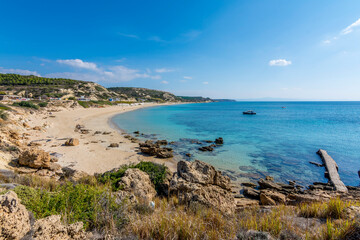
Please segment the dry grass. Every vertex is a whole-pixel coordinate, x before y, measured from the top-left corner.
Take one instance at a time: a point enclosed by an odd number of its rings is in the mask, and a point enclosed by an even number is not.
[[[133,234],[140,239],[232,239],[236,236],[235,219],[223,216],[222,214],[212,209],[204,207],[198,205],[194,205],[187,207],[178,204],[178,200],[175,198],[168,199],[156,199],[155,203],[156,205],[154,212],[151,214],[142,214],[136,213],[132,215],[129,223],[125,230],[129,234]]]
[[[134,236],[140,239],[236,239],[237,234],[249,230],[263,231],[268,232],[274,237],[282,239],[298,239],[293,237],[287,238],[281,238],[284,234],[293,234],[301,239],[333,240],[342,238],[354,228],[355,220],[345,219],[345,209],[350,206],[360,206],[360,202],[332,199],[328,202],[304,204],[297,206],[275,206],[271,208],[263,208],[257,207],[244,209],[231,216],[225,216],[214,209],[195,204],[188,206],[180,205],[176,197],[170,198],[155,198],[155,209],[144,203],[126,206],[122,205],[106,204],[101,207],[87,207],[93,211],[91,217],[87,216],[85,224],[89,230],[93,228],[101,232],[113,235],[121,233],[122,236]],[[62,199],[72,199],[75,192],[82,195],[94,192],[93,196],[103,196],[104,192],[110,192],[111,184],[100,184],[95,177],[87,177],[79,180],[75,187],[61,187],[64,183],[36,176],[26,175],[19,175],[10,181],[49,192],[49,200],[53,193],[61,191],[64,193],[58,202],[68,202]],[[293,218],[298,221],[299,217],[322,219],[317,226],[310,226],[305,228],[298,228],[293,222]],[[64,209],[59,211],[42,198],[34,198],[38,202],[33,206],[36,210],[41,205],[41,215],[48,207],[50,211],[66,213]],[[70,216],[76,220],[82,219],[83,208],[87,206],[81,197],[80,206],[76,201],[73,205],[80,209],[77,215],[62,214],[65,220]],[[35,196],[48,196],[41,192]]]
[[[300,216],[309,218],[316,217],[314,218],[335,219],[339,219],[344,217],[344,211],[347,207],[352,206],[360,206],[360,203],[355,201],[344,201],[338,198],[334,198],[332,199],[331,199],[327,202],[319,202],[307,204],[302,204],[300,205],[299,214]]]

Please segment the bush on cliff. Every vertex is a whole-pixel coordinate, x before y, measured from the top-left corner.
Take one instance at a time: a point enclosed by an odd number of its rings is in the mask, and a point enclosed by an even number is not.
[[[39,106],[29,101],[22,101],[20,102],[14,102],[13,105],[16,106],[24,107],[28,108],[39,109]]]
[[[115,171],[109,172],[103,174],[98,177],[98,181],[102,183],[110,183],[114,192],[120,189],[121,187],[117,184],[121,179],[124,176],[125,172],[128,168],[137,168],[144,172],[145,172],[149,175],[151,182],[155,185],[155,189],[158,190],[161,184],[163,183],[166,176],[166,166],[158,164],[151,162],[141,162],[135,165],[124,165]]]
[[[83,107],[85,108],[89,108],[90,107],[88,102],[82,101],[78,101],[78,104]]]
[[[48,104],[48,102],[41,102],[37,105],[39,105],[39,107],[46,107]]]

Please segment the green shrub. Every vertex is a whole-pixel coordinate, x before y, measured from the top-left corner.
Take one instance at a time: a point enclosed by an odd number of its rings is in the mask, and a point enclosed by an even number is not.
[[[84,101],[78,101],[79,105],[85,108],[89,108],[90,106],[88,102]]]
[[[46,107],[48,104],[48,102],[41,102],[37,105],[40,107]]]
[[[76,98],[74,97],[69,97],[68,100],[76,100]]]
[[[150,179],[155,186],[156,189],[158,189],[162,183],[163,183],[166,176],[166,166],[158,164],[151,162],[141,162],[134,166],[137,168],[144,172],[145,172],[149,175]]]
[[[14,102],[13,105],[16,106],[24,107],[28,108],[39,109],[39,106],[29,101],[22,101],[20,102]]]
[[[0,95],[6,95],[6,92],[2,91],[0,91]]]
[[[69,183],[59,186],[55,192],[50,192],[46,190],[37,189],[25,186],[17,186],[14,190],[28,210],[32,211],[36,219],[42,218],[56,214],[60,214],[65,222],[72,223],[79,221],[83,221],[85,230],[96,229],[104,229],[104,227],[112,225],[112,227],[117,226],[117,227],[125,223],[126,219],[123,214],[122,205],[116,203],[111,195],[109,190],[105,187],[93,186],[82,184],[73,185],[72,183]]]
[[[117,170],[113,172],[108,172],[98,176],[98,181],[102,183],[110,183],[113,190],[114,192],[122,188],[120,187],[118,183],[124,175],[126,170],[129,168],[137,168],[144,172],[146,172],[149,176],[151,181],[155,186],[156,190],[158,190],[159,189],[161,184],[163,183],[166,176],[166,166],[151,162],[141,162],[135,165],[124,165],[122,166]]]
[[[7,120],[8,118],[8,114],[5,112],[3,111],[5,110],[0,110],[0,118],[4,120]]]

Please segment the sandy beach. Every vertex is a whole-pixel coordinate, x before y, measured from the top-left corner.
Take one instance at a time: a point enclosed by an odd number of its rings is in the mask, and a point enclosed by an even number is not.
[[[41,144],[39,147],[57,157],[60,165],[71,167],[75,169],[84,171],[90,174],[105,172],[124,164],[135,163],[142,161],[151,161],[164,164],[174,171],[176,168],[176,164],[174,160],[168,160],[159,159],[142,155],[137,151],[138,143],[133,143],[124,137],[124,133],[112,124],[110,120],[113,116],[126,112],[135,110],[146,107],[159,106],[159,104],[146,104],[134,106],[114,106],[102,108],[87,108],[63,109],[58,112],[47,112],[42,114],[30,115],[28,123],[32,128],[36,126],[43,126],[43,131],[34,130],[30,130],[29,141],[33,141]],[[63,146],[67,138],[78,138],[80,142],[78,146]],[[83,125],[89,130],[89,134],[82,134],[74,130],[77,124]],[[120,147],[114,148],[107,147],[112,143],[118,143]],[[93,134],[99,130],[101,134]],[[105,132],[109,134],[102,134]]]

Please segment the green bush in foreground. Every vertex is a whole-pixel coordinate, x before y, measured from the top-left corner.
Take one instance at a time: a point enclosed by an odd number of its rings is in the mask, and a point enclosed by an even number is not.
[[[13,105],[16,106],[24,107],[28,108],[39,109],[39,106],[29,101],[22,101],[20,102],[14,102]]]
[[[109,189],[103,186],[93,186],[82,184],[73,185],[71,182],[58,187],[54,193],[46,190],[33,188],[25,186],[19,186],[14,189],[24,206],[34,214],[36,219],[42,218],[56,214],[60,214],[65,222],[72,223],[79,221],[83,221],[85,229],[102,229],[120,226],[127,221],[123,215],[122,205],[116,203],[111,195]]]
[[[155,186],[155,187],[157,191],[162,183],[163,183],[166,176],[166,166],[158,164],[151,162],[141,162],[135,165],[124,165],[120,167],[117,171],[112,172],[108,172],[98,177],[98,181],[102,183],[110,183],[114,192],[122,188],[118,184],[118,183],[124,175],[126,170],[129,168],[137,168],[144,172],[145,172],[149,175],[150,179]]]

